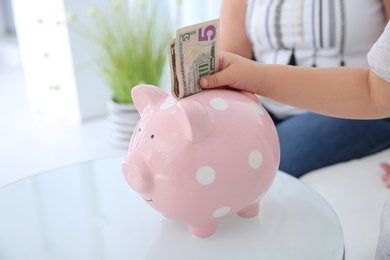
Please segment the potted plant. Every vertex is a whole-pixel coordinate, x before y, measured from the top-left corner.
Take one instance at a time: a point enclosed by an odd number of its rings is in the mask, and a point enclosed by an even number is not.
[[[117,0],[113,2],[111,9],[102,11],[96,8],[89,8],[88,13],[92,21],[92,26],[87,27],[77,23],[76,17],[72,17],[72,13],[68,13],[68,19],[76,30],[85,37],[97,47],[93,56],[112,93],[112,98],[108,103],[108,116],[110,132],[110,139],[116,144],[123,147],[127,147],[135,126],[139,119],[138,113],[134,107],[131,95],[132,88],[141,83],[152,84],[158,86],[166,64],[169,42],[173,36],[173,23],[159,12],[160,3],[153,1],[148,4],[144,1],[140,1],[136,4],[130,5]]]

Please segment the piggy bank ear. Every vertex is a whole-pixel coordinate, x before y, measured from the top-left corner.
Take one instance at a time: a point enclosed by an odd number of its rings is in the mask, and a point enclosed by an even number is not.
[[[148,107],[157,103],[160,101],[165,99],[168,95],[167,93],[166,93],[161,89],[157,87],[150,85],[138,85],[133,88],[131,94],[133,101],[134,104],[139,114],[142,114],[144,110]]]
[[[211,132],[213,124],[213,121],[205,106],[202,103],[192,100],[183,99],[183,101],[179,101],[177,104],[179,111],[178,119],[182,127],[183,132],[186,137],[190,140],[196,142],[200,141],[206,138]]]

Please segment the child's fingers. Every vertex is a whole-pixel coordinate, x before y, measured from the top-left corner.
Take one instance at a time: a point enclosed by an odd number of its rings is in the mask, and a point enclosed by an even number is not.
[[[231,76],[230,78],[229,73],[227,70],[223,70],[214,74],[202,77],[199,82],[202,88],[213,88],[225,86],[229,86],[232,82],[231,81]]]

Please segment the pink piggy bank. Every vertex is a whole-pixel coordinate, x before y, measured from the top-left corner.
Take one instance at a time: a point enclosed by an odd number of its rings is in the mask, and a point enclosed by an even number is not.
[[[277,132],[272,120],[254,95],[250,93],[223,89],[207,90],[182,99],[176,100],[157,87],[146,85],[135,86],[132,92],[134,103],[141,116],[130,142],[129,150],[122,167],[124,176],[128,184],[151,206],[167,217],[184,222],[192,234],[198,237],[208,237],[216,231],[219,222],[224,218],[236,213],[244,218],[257,216],[259,209],[259,201],[271,186],[278,169],[280,154]]]

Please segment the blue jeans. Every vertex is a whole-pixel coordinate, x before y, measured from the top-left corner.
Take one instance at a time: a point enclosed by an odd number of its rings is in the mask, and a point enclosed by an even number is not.
[[[390,147],[390,119],[372,120],[354,120],[334,118],[313,113],[307,113],[289,118],[282,121],[274,120],[276,124],[281,147],[281,161],[279,169],[295,177],[299,177],[310,171],[341,162],[360,158],[380,151]]]

